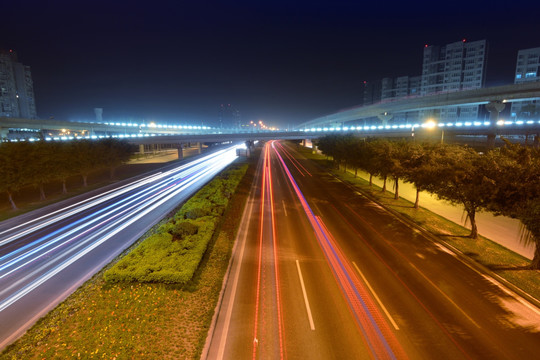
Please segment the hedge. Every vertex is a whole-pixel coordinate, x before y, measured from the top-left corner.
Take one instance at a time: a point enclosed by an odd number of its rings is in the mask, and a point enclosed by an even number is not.
[[[104,274],[105,280],[109,282],[141,282],[185,284],[190,280],[198,267],[227,205],[229,199],[247,170],[247,164],[240,167],[233,165],[219,175],[187,201],[171,220],[160,226],[157,232],[145,239],[134,249],[121,259]]]

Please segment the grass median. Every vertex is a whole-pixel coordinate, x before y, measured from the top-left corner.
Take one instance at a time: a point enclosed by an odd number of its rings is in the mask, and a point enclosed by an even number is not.
[[[530,264],[530,260],[482,236],[475,240],[467,237],[470,230],[424,208],[414,209],[413,203],[401,198],[395,201],[393,193],[387,191],[383,193],[380,188],[374,184],[370,187],[369,182],[360,177],[355,177],[352,172],[335,169],[332,162],[322,155],[312,153],[312,149],[299,146],[297,148],[305,157],[314,161],[325,168],[334,175],[354,186],[377,201],[384,206],[400,214],[404,217],[422,227],[433,235],[438,237],[441,241],[455,248],[473,261],[483,266],[533,297],[540,302],[540,271],[526,268]]]
[[[99,358],[116,359],[199,359],[219,295],[224,275],[227,268],[238,226],[254,175],[254,166],[250,166],[231,197],[219,220],[196,270],[190,280],[181,284],[126,282],[106,282],[103,274],[113,267],[113,262],[87,282],[67,299],[34,325],[22,338],[4,350],[0,359],[37,359],[74,358],[95,359]],[[160,231],[167,221],[153,228],[152,234]]]

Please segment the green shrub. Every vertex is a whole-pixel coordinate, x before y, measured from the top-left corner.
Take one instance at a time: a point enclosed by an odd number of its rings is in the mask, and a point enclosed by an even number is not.
[[[197,234],[199,227],[195,224],[187,220],[183,220],[185,221],[181,221],[174,223],[172,229],[168,232],[173,235],[173,240],[178,239],[182,239],[186,237],[186,236],[193,235]]]
[[[121,259],[104,274],[105,280],[109,282],[151,282],[184,284],[190,280],[199,265],[217,226],[226,207],[231,193],[236,187],[247,170],[247,165],[239,169],[228,170],[222,175],[212,181],[188,200],[169,222],[160,226],[157,233],[150,236],[143,241],[133,250]]]

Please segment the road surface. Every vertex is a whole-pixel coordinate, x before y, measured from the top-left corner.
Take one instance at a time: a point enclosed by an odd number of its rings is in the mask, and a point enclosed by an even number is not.
[[[13,341],[37,320],[64,299],[84,282],[128,247],[149,229],[236,158],[236,145],[178,164],[169,170],[156,173],[65,206],[56,205],[0,223],[0,349]]]
[[[217,320],[208,342],[207,359],[262,359],[271,358],[308,359],[421,358],[454,359],[516,359],[535,358],[540,350],[540,310],[506,289],[489,276],[467,266],[455,255],[394,218],[381,208],[314,165],[292,149],[275,142],[267,144],[258,169],[256,182],[245,212]]]

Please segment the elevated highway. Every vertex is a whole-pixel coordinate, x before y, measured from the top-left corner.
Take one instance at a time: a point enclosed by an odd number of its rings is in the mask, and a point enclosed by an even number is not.
[[[420,97],[408,97],[366,106],[357,106],[311,120],[300,125],[293,131],[272,131],[268,130],[250,131],[239,129],[220,129],[202,126],[170,124],[107,122],[75,122],[56,120],[21,119],[0,117],[0,139],[20,139],[71,140],[77,138],[92,138],[111,137],[124,138],[138,146],[168,144],[181,148],[184,143],[209,142],[244,141],[280,139],[306,139],[319,137],[328,133],[353,132],[365,137],[408,137],[415,136],[440,137],[456,135],[487,136],[488,145],[493,146],[495,137],[517,135],[534,137],[537,145],[540,132],[540,123],[538,119],[503,121],[498,119],[499,114],[508,102],[540,99],[540,82],[535,82],[437,94]],[[471,121],[427,124],[420,121],[416,123],[387,125],[387,120],[398,113],[468,105],[484,105],[491,114],[489,121]],[[348,122],[376,117],[382,120],[377,125],[361,126],[347,126]]]
[[[326,126],[332,124],[343,124],[350,121],[360,120],[374,117],[378,117],[382,120],[398,113],[435,109],[446,107],[464,106],[471,105],[487,105],[490,112],[498,114],[505,106],[498,106],[496,110],[491,107],[495,104],[503,104],[516,101],[520,101],[540,99],[540,82],[532,82],[528,83],[508,85],[455,92],[449,92],[426,96],[406,97],[388,101],[383,101],[372,105],[364,106],[358,106],[320,117],[304,123],[296,128],[303,129]]]

